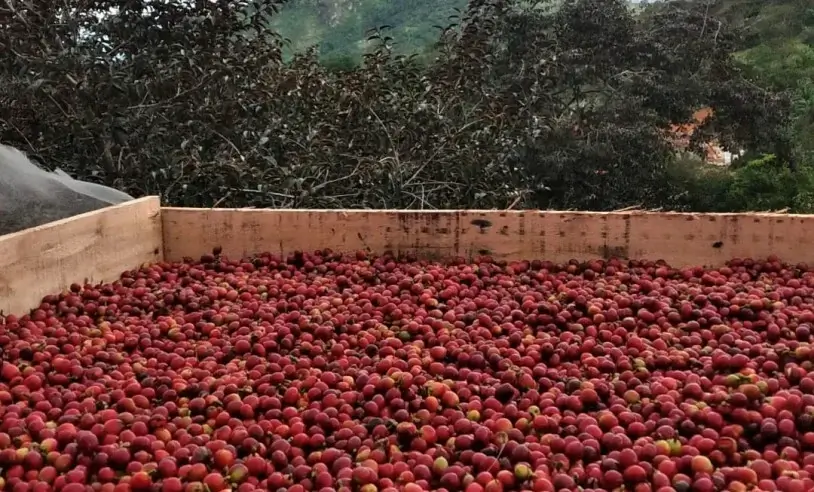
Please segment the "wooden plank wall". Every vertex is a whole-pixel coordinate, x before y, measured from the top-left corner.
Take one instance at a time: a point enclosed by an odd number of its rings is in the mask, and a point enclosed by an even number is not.
[[[695,214],[640,212],[594,213],[590,212],[488,211],[333,211],[165,208],[162,212],[164,227],[164,254],[169,261],[188,257],[196,258],[219,245],[228,256],[239,257],[264,252],[285,253],[329,247],[336,251],[351,252],[361,249],[379,253],[389,250],[398,253],[412,252],[426,258],[458,256],[471,257],[487,253],[498,259],[546,259],[558,262],[606,257],[664,260],[675,266],[719,265],[735,257],[763,258],[775,254],[785,261],[814,263],[814,216],[782,214]]]
[[[93,282],[113,281],[122,273],[146,262],[153,262],[162,259],[162,226],[158,197],[147,197],[0,237],[0,311],[7,314],[24,314],[37,306],[45,295],[60,292],[69,287],[71,283],[86,280]]]
[[[499,259],[548,259],[554,261],[608,257],[663,259],[676,266],[719,265],[734,257],[764,257],[774,254],[786,261],[814,263],[814,215],[762,214],[693,214],[630,212],[600,213],[585,212],[407,211],[333,211],[161,208],[157,197],[149,197],[0,237],[0,310],[5,313],[24,313],[36,306],[45,294],[60,292],[73,282],[114,280],[124,271],[152,261],[198,257],[219,245],[228,256],[241,257],[267,251],[284,254],[299,250],[313,250],[326,247],[345,252],[357,251],[413,253],[425,258],[438,259],[453,256],[471,257],[487,254]]]

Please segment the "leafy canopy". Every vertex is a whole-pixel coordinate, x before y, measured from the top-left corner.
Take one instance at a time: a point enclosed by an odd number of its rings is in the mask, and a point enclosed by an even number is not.
[[[386,31],[376,33],[362,65],[342,71],[326,70],[313,49],[284,64],[281,41],[272,28],[279,2],[159,0],[54,2],[0,3],[0,139],[51,165],[57,165],[80,178],[115,186],[135,195],[159,194],[170,204],[194,206],[437,208],[576,208],[605,210],[634,205],[687,208],[682,183],[669,178],[674,156],[669,129],[673,123],[689,121],[695,110],[710,105],[715,113],[694,136],[696,146],[714,137],[729,147],[776,153],[783,162],[790,153],[788,131],[789,97],[759,87],[741,69],[732,55],[739,49],[740,34],[695,2],[672,2],[638,15],[622,0],[471,0],[460,23],[441,32],[434,59],[427,63],[395,53]]]

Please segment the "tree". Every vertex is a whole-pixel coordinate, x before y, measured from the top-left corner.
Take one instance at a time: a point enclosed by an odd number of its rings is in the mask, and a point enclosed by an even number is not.
[[[670,198],[679,194],[666,171],[673,158],[669,130],[671,123],[686,121],[698,107],[713,106],[716,114],[697,135],[762,150],[783,141],[787,98],[755,86],[732,61],[738,38],[700,6],[672,3],[638,17],[623,0],[568,0],[562,1],[472,0],[460,23],[443,31],[432,63],[419,63],[412,57],[395,55],[386,29],[370,37],[372,49],[361,66],[330,71],[320,64],[315,49],[282,63],[281,42],[268,28],[277,3],[132,0],[128,2],[86,1],[71,9],[44,1],[0,10],[2,70],[0,138],[85,179],[98,180],[136,194],[159,193],[171,204],[198,206],[471,208],[514,207],[611,209],[629,205],[682,206]]]

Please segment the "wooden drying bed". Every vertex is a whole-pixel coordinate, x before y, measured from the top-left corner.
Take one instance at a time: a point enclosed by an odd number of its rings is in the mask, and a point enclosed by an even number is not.
[[[123,272],[147,262],[197,257],[220,245],[226,255],[235,257],[268,251],[278,253],[325,248],[346,252],[365,250],[372,252],[414,253],[423,258],[439,259],[452,256],[472,257],[487,254],[497,259],[547,259],[553,261],[614,257],[665,260],[674,266],[718,265],[734,257],[764,258],[773,254],[786,261],[814,263],[814,215],[757,213],[743,214],[694,214],[651,212],[457,211],[192,209],[161,207],[158,197],[148,197],[0,237],[0,311],[19,314],[37,306],[44,295],[64,290],[73,282],[115,280]]]

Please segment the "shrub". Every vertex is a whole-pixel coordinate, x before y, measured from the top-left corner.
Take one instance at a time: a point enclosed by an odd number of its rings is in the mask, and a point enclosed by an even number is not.
[[[698,142],[715,136],[727,144],[769,152],[784,135],[789,105],[785,96],[759,88],[736,68],[730,55],[737,49],[737,36],[725,28],[710,30],[707,9],[675,2],[637,18],[624,0],[566,0],[557,8],[543,9],[520,0],[472,0],[460,25],[443,32],[429,64],[394,54],[387,36],[378,35],[363,65],[328,71],[312,50],[283,64],[281,41],[269,29],[276,2],[92,1],[67,11],[58,3],[36,2],[0,7],[0,78],[0,139],[81,178],[114,186],[135,195],[158,194],[169,204],[192,206],[434,208],[556,208],[609,210],[629,205],[672,206],[669,198],[681,194],[668,179],[673,156],[666,133],[672,122],[687,120],[698,106],[714,106],[717,115],[697,132]],[[115,6],[118,13],[98,18]]]

